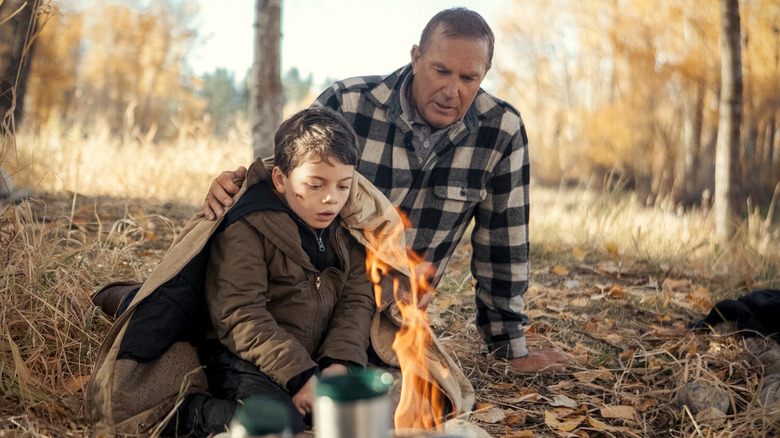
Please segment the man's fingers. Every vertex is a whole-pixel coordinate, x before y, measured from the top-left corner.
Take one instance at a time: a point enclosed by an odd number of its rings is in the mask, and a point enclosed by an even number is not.
[[[235,174],[235,178],[239,178],[242,179],[246,177],[247,172],[247,168],[243,166],[239,166],[233,173]]]
[[[209,194],[205,199],[202,208],[205,215],[208,220],[214,220],[220,217],[224,214],[224,209],[221,203]]]
[[[231,196],[239,192],[239,188],[234,182],[236,179],[235,172],[223,171],[212,183],[209,190],[209,194],[226,206],[230,206],[232,202]]]

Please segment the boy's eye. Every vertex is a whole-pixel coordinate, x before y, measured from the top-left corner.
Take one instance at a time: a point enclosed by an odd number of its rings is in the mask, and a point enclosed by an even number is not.
[[[314,190],[318,190],[322,187],[321,185],[317,185],[309,184],[309,187]]]
[[[337,187],[341,190],[349,190],[350,188],[350,186],[345,186],[344,185]]]

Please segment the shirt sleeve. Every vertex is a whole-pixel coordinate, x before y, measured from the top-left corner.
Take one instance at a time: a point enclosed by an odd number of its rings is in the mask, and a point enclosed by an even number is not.
[[[471,237],[473,251],[471,269],[476,282],[477,324],[479,332],[495,356],[508,359],[527,355],[523,326],[529,324],[529,319],[524,313],[523,296],[528,287],[529,267],[529,162],[527,137],[522,122],[518,119],[519,125],[512,136],[508,146],[493,172],[487,187],[487,197],[476,207],[474,225]]]

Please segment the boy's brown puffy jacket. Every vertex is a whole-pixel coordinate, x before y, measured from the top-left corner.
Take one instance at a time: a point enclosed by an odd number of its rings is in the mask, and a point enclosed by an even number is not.
[[[292,378],[313,368],[325,357],[366,366],[370,324],[376,308],[372,284],[366,274],[366,249],[354,240],[338,218],[328,228],[329,237],[326,241],[339,260],[338,267],[327,267],[320,273],[302,246],[299,226],[286,207],[271,189],[271,175],[262,177],[269,184],[255,184],[259,211],[245,215],[214,237],[209,254],[205,288],[207,305],[215,331],[222,343],[241,358],[254,364],[284,389]],[[317,254],[315,235],[311,233],[314,250]]]
[[[234,205],[226,215],[216,221],[207,221],[202,212],[195,215],[176,238],[160,263],[144,283],[127,310],[115,322],[99,350],[93,373],[86,389],[87,412],[96,423],[93,434],[106,436],[123,435],[148,435],[160,428],[185,394],[208,391],[208,385],[192,341],[203,335],[203,330],[208,324],[203,289],[206,258],[211,237],[226,227],[226,221],[237,220],[245,214],[241,212],[250,203],[239,201],[249,188],[263,178],[272,164],[258,160],[250,168],[241,190],[234,198]],[[402,233],[398,233],[401,221],[393,206],[370,182],[356,173],[349,199],[340,214],[340,219],[351,235],[400,273],[408,274],[405,253],[395,249],[405,247]],[[456,415],[470,411],[474,401],[474,389],[431,332],[433,342],[426,353],[425,361],[431,375],[422,377],[432,380],[442,391]],[[371,343],[380,358],[390,366],[398,366],[398,360],[390,346],[400,325],[399,313],[390,287],[384,287],[381,305],[372,322],[370,332]],[[368,235],[387,237],[378,247]]]

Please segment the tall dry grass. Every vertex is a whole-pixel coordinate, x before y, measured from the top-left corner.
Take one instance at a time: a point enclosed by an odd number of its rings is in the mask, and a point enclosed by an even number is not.
[[[197,126],[181,127],[178,141],[159,143],[153,141],[154,133],[142,133],[132,126],[121,133],[111,133],[104,123],[97,122],[91,127],[78,126],[67,128],[53,123],[35,132],[22,132],[17,134],[15,155],[7,158],[3,166],[12,174],[15,185],[51,192],[70,192],[88,195],[100,195],[169,200],[197,204],[201,203],[212,179],[223,170],[234,169],[240,165],[248,166],[252,161],[251,138],[245,126],[240,126],[224,141],[203,134],[204,130]]]
[[[584,252],[616,251],[613,257],[620,261],[639,261],[655,265],[659,271],[669,274],[701,277],[716,281],[716,297],[739,294],[747,288],[780,287],[780,227],[774,217],[775,202],[780,199],[780,183],[772,204],[763,212],[746,201],[747,218],[736,223],[733,238],[727,242],[719,242],[715,236],[715,220],[711,209],[701,206],[685,210],[667,200],[658,201],[651,207],[647,207],[632,193],[618,189],[591,190],[583,188],[562,188],[534,187],[531,191],[531,244],[541,253],[543,248],[576,248]]]

